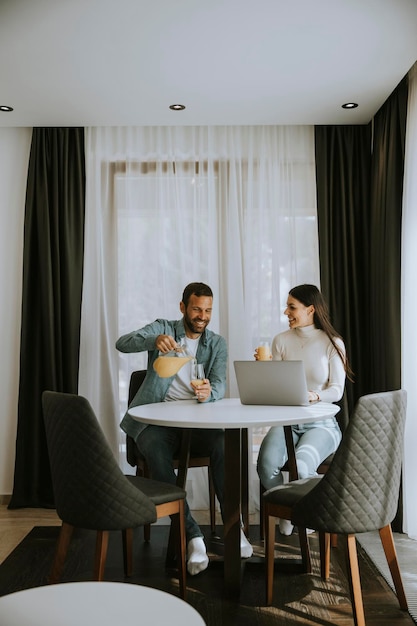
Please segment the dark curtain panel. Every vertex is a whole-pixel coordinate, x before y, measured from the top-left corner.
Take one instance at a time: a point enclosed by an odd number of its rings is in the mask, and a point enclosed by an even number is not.
[[[373,392],[397,389],[401,387],[401,244],[402,204],[408,86],[407,78],[405,77],[374,118],[374,137],[372,167],[371,223],[372,235],[370,242],[370,310],[373,321],[371,327],[370,378],[369,391]],[[393,530],[401,532],[403,524],[403,501],[401,488],[397,514],[392,524]]]
[[[366,390],[367,365],[365,357],[369,350],[369,319],[364,308],[367,297],[370,195],[371,151],[371,126],[316,126],[315,131],[317,193],[321,288],[328,303],[333,324],[343,337],[350,362],[355,375],[353,384],[347,380],[344,411],[351,411],[357,398]]]
[[[18,416],[14,488],[9,508],[28,507],[53,507],[54,503],[41,403],[41,394],[45,389],[77,393],[84,238],[85,180],[84,141],[84,130],[79,128],[38,128],[33,131],[27,186],[24,240],[22,314]]]
[[[321,281],[323,293],[328,301],[333,322],[344,338],[355,376],[355,384],[347,383],[347,400],[349,413],[358,397],[364,394],[401,388],[401,300],[400,296],[401,276],[401,217],[407,96],[407,83],[405,78],[377,113],[372,125],[360,126],[315,127],[318,217]],[[402,530],[401,497],[399,511],[393,525],[394,530]]]
[[[408,82],[404,79],[374,117],[374,136],[372,166],[371,222],[370,255],[370,312],[373,322],[371,326],[371,353],[369,391],[373,392],[397,389],[401,387],[401,237],[402,203]]]

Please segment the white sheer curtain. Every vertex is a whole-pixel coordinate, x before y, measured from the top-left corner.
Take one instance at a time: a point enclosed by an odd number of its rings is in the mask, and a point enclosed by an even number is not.
[[[319,283],[313,127],[296,127],[135,127],[86,129],[87,202],[86,207],[85,269],[82,320],[80,392],[90,399],[116,452],[125,441],[117,424],[127,404],[127,386],[131,370],[146,367],[146,355],[121,355],[113,348],[117,337],[159,317],[178,319],[182,290],[189,281],[207,282],[214,291],[214,310],[210,328],[226,337],[229,349],[228,394],[237,395],[233,366],[233,359],[252,359],[254,349],[261,339],[268,340],[287,326],[282,313],[289,287],[304,282]],[[193,483],[187,486],[192,508],[202,508],[200,493],[207,507],[206,490]],[[257,438],[254,434],[254,459]]]
[[[417,473],[417,456],[415,450],[415,444],[417,440],[417,388],[416,383],[417,361],[417,326],[416,321],[417,299],[417,290],[415,284],[415,275],[417,264],[417,250],[416,246],[417,234],[417,78],[417,64],[415,64],[409,73],[409,90],[406,135],[404,190],[403,199],[402,244],[402,352],[403,359],[402,368],[402,386],[407,390],[408,398],[404,459],[404,529],[410,537],[417,539],[417,500],[415,482],[415,477]]]

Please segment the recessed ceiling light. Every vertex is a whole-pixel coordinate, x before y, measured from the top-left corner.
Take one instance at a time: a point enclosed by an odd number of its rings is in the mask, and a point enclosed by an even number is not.
[[[184,110],[186,107],[184,105],[180,104],[172,104],[174,105],[170,105],[169,108],[176,111]]]
[[[5,105],[0,105],[0,111],[5,112],[9,112],[13,111],[13,108],[9,106]]]
[[[353,102],[349,102],[342,105],[342,108],[347,109],[353,109],[358,107],[358,104]]]

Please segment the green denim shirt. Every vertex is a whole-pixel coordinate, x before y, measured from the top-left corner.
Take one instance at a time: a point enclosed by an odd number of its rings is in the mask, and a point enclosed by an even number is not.
[[[131,407],[164,401],[166,395],[174,377],[162,378],[154,371],[153,364],[159,353],[155,345],[157,337],[162,334],[171,335],[178,343],[185,335],[183,319],[170,321],[162,319],[158,319],[140,329],[127,334],[120,337],[116,343],[116,349],[124,353],[148,351],[147,373],[145,379],[130,405]],[[226,389],[227,347],[225,339],[221,336],[207,329],[202,334],[198,345],[196,357],[198,362],[203,364],[206,376],[210,381],[212,389],[209,401],[213,401],[223,398]],[[120,424],[122,430],[135,439],[147,425],[132,418],[127,411]]]

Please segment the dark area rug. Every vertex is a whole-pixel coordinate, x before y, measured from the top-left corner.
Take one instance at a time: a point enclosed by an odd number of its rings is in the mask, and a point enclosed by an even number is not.
[[[288,538],[277,535],[277,550],[284,555],[292,573],[277,570],[274,583],[274,607],[264,607],[264,570],[262,560],[262,543],[256,538],[257,528],[251,529],[251,539],[255,547],[255,556],[242,564],[242,587],[240,597],[234,600],[225,597],[223,586],[222,537],[211,538],[209,528],[203,526],[211,559],[209,569],[195,577],[188,576],[188,602],[198,611],[209,626],[231,625],[248,626],[260,625],[265,626],[276,625],[289,626],[315,624],[353,626],[348,587],[344,573],[344,562],[338,548],[332,551],[331,579],[325,583],[319,577],[318,541],[315,535],[310,536],[314,574],[301,574],[296,570],[298,559],[298,538],[296,534]],[[165,564],[168,526],[153,526],[150,543],[144,543],[142,529],[136,529],[134,540],[134,575],[129,578],[124,578],[121,533],[111,533],[105,576],[105,580],[145,585],[178,595],[178,582],[175,569],[167,569]],[[59,527],[35,527],[0,566],[0,595],[46,584],[59,531]],[[408,614],[399,610],[396,597],[364,552],[360,550],[362,584],[367,626],[396,626],[414,623]],[[61,582],[92,580],[93,557],[95,548],[95,532],[75,530]]]

